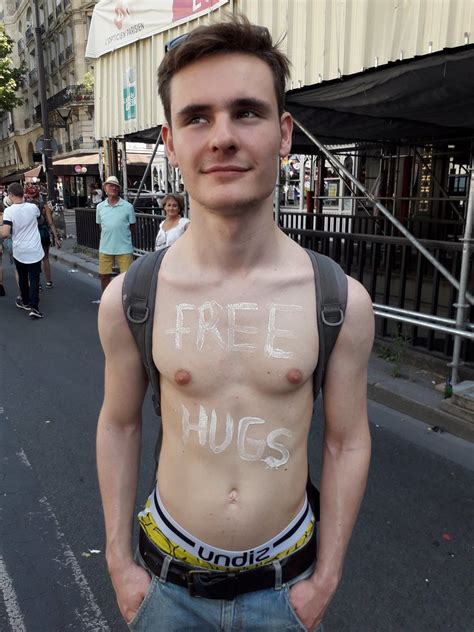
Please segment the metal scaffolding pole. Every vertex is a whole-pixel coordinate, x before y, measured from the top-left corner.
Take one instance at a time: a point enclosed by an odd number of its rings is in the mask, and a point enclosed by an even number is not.
[[[156,141],[153,151],[146,169],[141,181],[135,198],[133,202],[134,208],[139,198],[152,164],[159,146],[162,134],[162,130],[160,128],[160,132]]]
[[[398,219],[394,217],[390,211],[378,201],[376,197],[369,192],[364,185],[362,185],[326,147],[312,135],[310,131],[302,124],[298,120],[294,118],[294,122],[301,130],[321,151],[334,166],[337,170],[345,175],[374,205],[402,234],[414,247],[418,249],[431,264],[459,291],[460,289],[460,284],[455,278],[405,227]],[[466,300],[472,305],[474,305],[474,297],[466,291],[465,296]]]
[[[460,284],[456,306],[456,329],[461,330],[466,327],[467,311],[469,306],[466,302],[468,275],[470,262],[474,209],[474,144],[471,148],[471,154],[469,195],[466,216],[464,235],[462,240],[463,244],[463,248],[460,277]],[[461,344],[462,340],[460,335],[455,335],[454,341],[452,363],[451,362],[452,370],[451,381],[452,385],[456,385],[459,380],[459,373]]]

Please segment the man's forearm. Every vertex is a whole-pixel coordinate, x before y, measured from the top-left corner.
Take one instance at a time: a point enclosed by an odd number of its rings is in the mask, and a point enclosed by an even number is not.
[[[323,464],[321,480],[320,506],[321,516],[319,531],[319,544],[318,557],[314,577],[335,590],[342,574],[344,560],[347,548],[359,510],[366,484],[371,452],[370,436],[368,430],[366,436],[355,446],[339,446],[328,441],[324,445]]]
[[[99,421],[97,435],[97,461],[99,480],[105,520],[106,536],[107,541],[106,552],[107,563],[111,574],[133,560],[132,543],[133,517],[138,477],[141,437],[140,424],[132,424],[124,426],[119,426],[107,422],[102,412]]]

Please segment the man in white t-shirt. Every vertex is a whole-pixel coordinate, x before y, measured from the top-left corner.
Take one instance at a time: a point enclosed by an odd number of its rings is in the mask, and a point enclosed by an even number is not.
[[[14,261],[18,273],[21,296],[16,299],[16,306],[29,312],[29,316],[33,319],[43,318],[43,314],[39,310],[39,279],[41,271],[41,264],[44,254],[37,222],[40,215],[40,209],[34,204],[24,202],[23,187],[18,183],[12,183],[8,188],[8,195],[12,202],[11,206],[5,209],[3,219],[2,236],[6,238],[12,235]]]

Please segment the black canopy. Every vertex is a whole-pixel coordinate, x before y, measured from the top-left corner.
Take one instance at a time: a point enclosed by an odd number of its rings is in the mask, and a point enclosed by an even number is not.
[[[420,143],[474,137],[474,46],[464,46],[404,61],[392,62],[381,67],[365,71],[338,79],[287,92],[287,109],[316,137],[326,143],[369,142]],[[314,145],[296,128],[292,152],[314,153]]]

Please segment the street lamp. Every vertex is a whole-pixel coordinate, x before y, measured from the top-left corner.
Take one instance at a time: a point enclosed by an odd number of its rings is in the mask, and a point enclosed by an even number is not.
[[[59,117],[62,122],[61,128],[63,126],[66,131],[67,136],[67,140],[69,147],[71,146],[70,137],[70,131],[69,124],[71,113],[71,108],[67,107],[56,108],[56,113]]]

